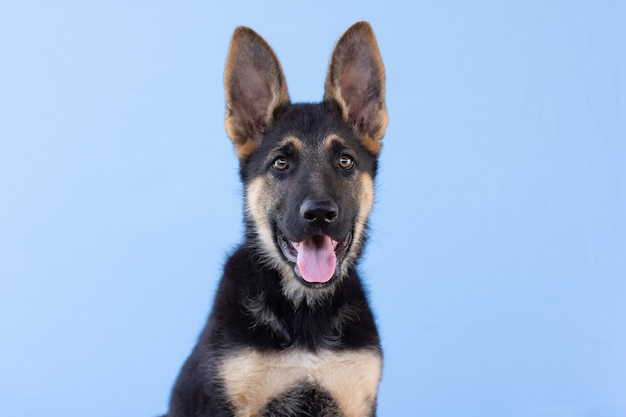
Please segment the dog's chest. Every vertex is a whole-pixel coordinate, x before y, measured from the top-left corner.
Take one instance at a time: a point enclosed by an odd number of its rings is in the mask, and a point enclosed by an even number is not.
[[[362,417],[371,415],[374,405],[382,368],[382,359],[379,352],[370,350],[343,351],[337,352],[327,350],[315,353],[297,350],[292,350],[273,353],[264,353],[251,349],[245,349],[224,358],[220,364],[219,371],[226,393],[235,409],[236,417],[258,417],[271,402],[282,402],[289,406],[289,395],[300,387],[309,386],[321,390],[333,401],[341,417]],[[294,403],[301,400],[293,398]]]

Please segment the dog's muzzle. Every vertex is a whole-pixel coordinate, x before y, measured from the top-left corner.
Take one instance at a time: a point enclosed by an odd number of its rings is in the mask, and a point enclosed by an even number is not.
[[[294,264],[294,270],[295,274],[309,284],[325,284],[331,281],[332,278],[339,275],[340,267],[342,261],[352,240],[352,236],[350,232],[342,241],[333,240],[330,236],[323,234],[316,234],[305,239],[299,242],[295,242],[288,239],[278,230],[277,242],[285,257],[289,262]]]

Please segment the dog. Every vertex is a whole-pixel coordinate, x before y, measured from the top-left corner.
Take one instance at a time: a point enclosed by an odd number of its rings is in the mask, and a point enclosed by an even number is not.
[[[388,121],[385,99],[385,72],[374,33],[368,22],[357,22],[345,32],[334,47],[327,73],[323,102],[291,104],[282,68],[273,50],[263,38],[249,28],[240,27],[234,30],[225,68],[226,130],[236,149],[244,192],[245,241],[228,258],[207,323],[178,377],[170,398],[168,417],[279,417],[355,417],[376,416],[377,393],[382,371],[382,352],[378,330],[356,267],[366,240],[368,218],[374,201],[374,184],[381,144]]]

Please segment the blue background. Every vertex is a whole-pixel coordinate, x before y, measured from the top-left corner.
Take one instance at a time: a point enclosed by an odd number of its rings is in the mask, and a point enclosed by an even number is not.
[[[379,416],[444,416],[625,417],[626,413],[626,2],[598,1],[459,2],[449,1],[390,2],[336,1],[295,2],[31,1],[4,0],[0,7],[0,411],[2,417],[59,416],[153,416],[165,411],[170,389],[207,316],[223,261],[241,238],[241,191],[234,152],[224,132],[223,67],[232,30],[238,25],[250,25],[270,42],[280,58],[294,102],[321,99],[326,68],[333,44],[351,23],[365,18],[373,24],[387,70],[387,98],[391,121],[384,142],[371,237],[362,269],[380,325],[387,360],[379,398]]]

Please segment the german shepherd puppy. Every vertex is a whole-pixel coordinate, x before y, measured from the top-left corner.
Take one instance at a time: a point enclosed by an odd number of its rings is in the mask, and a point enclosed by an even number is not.
[[[368,216],[372,208],[377,160],[388,119],[384,98],[386,76],[371,25],[361,21],[350,27],[338,41],[332,54],[325,85],[324,101],[314,104],[291,104],[280,63],[269,45],[251,29],[241,26],[234,31],[225,68],[226,121],[224,125],[239,158],[241,179],[244,185],[245,241],[227,261],[210,316],[195,348],[183,366],[172,393],[168,417],[250,417],[291,416],[360,417],[375,415],[377,391],[382,369],[382,355],[378,332],[356,266],[366,238]]]

